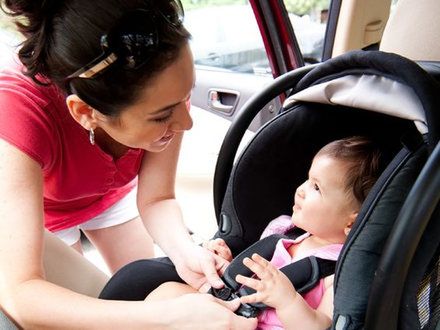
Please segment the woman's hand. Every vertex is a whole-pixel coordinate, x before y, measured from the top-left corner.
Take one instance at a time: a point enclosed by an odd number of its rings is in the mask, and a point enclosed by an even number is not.
[[[180,297],[164,301],[169,306],[170,310],[167,318],[169,322],[165,324],[165,328],[170,329],[200,329],[229,330],[248,330],[255,329],[257,325],[257,319],[253,318],[248,319],[237,315],[233,313],[239,306],[241,302],[237,299],[232,301],[223,301],[207,294],[193,293],[195,294],[187,294]]]
[[[220,288],[224,285],[219,276],[219,274],[223,273],[229,263],[228,261],[222,258],[198,245],[193,244],[181,252],[181,257],[177,260],[173,260],[177,271],[183,280],[193,287],[201,292],[207,292],[210,287]]]
[[[232,261],[232,253],[230,249],[224,240],[220,238],[216,238],[202,243],[202,246],[210,251],[223,258],[229,262]]]
[[[295,299],[298,294],[286,275],[276,268],[265,259],[257,254],[253,254],[251,259],[246,257],[243,261],[243,264],[249,268],[259,278],[253,278],[237,275],[236,281],[257,291],[256,293],[246,296],[242,296],[240,299],[242,303],[251,303],[262,302],[271,307],[277,309],[282,307]]]

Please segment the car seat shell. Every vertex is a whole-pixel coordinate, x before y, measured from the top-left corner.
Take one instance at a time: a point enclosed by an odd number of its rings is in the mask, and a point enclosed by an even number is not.
[[[228,170],[236,157],[229,141],[238,141],[237,132],[245,127],[245,123],[239,123],[239,130],[232,126],[223,143],[216,169],[216,178],[229,178],[228,182],[217,183],[214,189],[216,205],[221,205],[221,209],[217,209],[219,229],[215,236],[225,239],[235,254],[255,240],[267,221],[283,212],[289,212],[294,187],[306,177],[306,171],[313,155],[323,144],[338,137],[364,133],[382,142],[388,154],[396,155],[399,149],[403,147],[404,153],[391,170],[393,180],[386,178],[383,183],[388,185],[388,192],[383,192],[388,199],[396,197],[392,208],[371,198],[363,213],[379,213],[375,215],[365,214],[380,220],[380,212],[390,218],[386,226],[386,234],[381,235],[381,228],[375,233],[367,230],[360,235],[353,230],[341,259],[335,279],[335,320],[333,327],[340,329],[352,329],[364,326],[369,292],[382,251],[401,207],[427,159],[438,143],[439,137],[439,83],[421,67],[430,67],[438,77],[438,66],[434,63],[422,63],[418,65],[398,55],[381,52],[352,52],[299,73],[299,78],[292,73],[282,77],[267,89],[281,86],[285,89],[270,90],[272,94],[279,94],[293,88],[295,102],[285,102],[286,107],[280,115],[262,128],[237,159],[232,170]],[[367,76],[379,85],[379,92],[389,97],[387,101],[378,102],[375,92],[370,88],[355,89],[354,96],[360,96],[365,99],[347,98],[347,92],[359,85],[360,78],[344,91],[338,79],[348,75],[363,78]],[[355,243],[369,240],[377,245],[369,248],[373,256],[367,270],[353,267],[353,262],[358,264],[362,257],[357,253],[366,247]],[[262,93],[246,105],[244,110],[254,114],[258,106],[267,103],[269,93]],[[313,88],[320,89],[322,98],[303,96]],[[410,102],[403,105],[392,101],[403,94],[402,98],[410,96]],[[394,106],[391,111],[386,109],[383,114],[365,112],[381,110],[381,104]],[[286,176],[286,167],[282,168],[284,160],[297,175]],[[309,128],[326,137],[312,135],[300,136]],[[360,285],[355,278],[361,274],[367,274],[364,284]],[[391,96],[389,86],[400,86],[398,93]],[[364,101],[377,102],[374,108],[366,107]],[[406,277],[404,270],[399,279],[402,288]],[[376,222],[365,221],[363,226],[374,227]],[[297,153],[300,157],[293,158],[288,152]],[[413,115],[408,116],[408,108],[414,109]],[[400,300],[392,300],[394,305],[399,306]],[[389,79],[391,84],[380,85]],[[250,119],[243,115],[243,122]],[[398,311],[393,318],[398,319]],[[350,124],[357,127],[351,130]],[[346,285],[351,281],[353,285]]]

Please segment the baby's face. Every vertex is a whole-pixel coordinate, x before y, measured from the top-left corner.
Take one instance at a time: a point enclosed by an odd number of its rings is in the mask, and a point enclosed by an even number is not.
[[[322,239],[332,243],[341,243],[345,241],[346,236],[344,230],[348,224],[352,223],[356,217],[358,208],[350,191],[346,192],[345,179],[347,172],[347,163],[324,155],[315,157],[310,168],[308,180],[296,189],[295,202],[293,209],[292,221],[297,226]]]

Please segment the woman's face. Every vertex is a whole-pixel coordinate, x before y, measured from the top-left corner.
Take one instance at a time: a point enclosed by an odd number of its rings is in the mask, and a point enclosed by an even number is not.
[[[189,100],[195,80],[195,74],[192,54],[187,44],[182,49],[176,61],[165,69],[149,82],[148,86],[144,89],[136,103],[126,108],[117,119],[107,117],[101,114],[97,115],[98,127],[102,128],[108,135],[121,144],[133,148],[140,148],[152,152],[160,152],[168,146],[177,133],[188,130],[192,127],[192,121],[189,111]]]

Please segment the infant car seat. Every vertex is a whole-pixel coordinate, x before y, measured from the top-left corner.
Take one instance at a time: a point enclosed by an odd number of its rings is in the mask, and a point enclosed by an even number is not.
[[[224,238],[235,254],[257,240],[268,220],[282,214],[290,214],[294,190],[307,176],[307,171],[313,156],[321,146],[332,140],[351,135],[366,135],[379,143],[390,163],[370,193],[345,244],[337,265],[335,280],[335,311],[333,327],[338,329],[377,328],[389,329],[402,328],[414,329],[429,328],[438,323],[438,266],[439,226],[437,206],[440,189],[437,145],[440,125],[438,111],[440,86],[431,76],[438,77],[438,65],[434,63],[419,63],[425,70],[413,62],[396,55],[379,52],[352,52],[321,64],[311,69],[307,68],[284,75],[250,101],[242,115],[233,125],[224,140],[217,165],[214,184],[214,201],[220,229],[214,236]],[[248,123],[263,105],[274,97],[292,88],[294,94],[286,101],[282,113],[261,129],[232,166],[237,146]]]
[[[292,71],[274,80],[272,84],[256,95],[245,105],[227,133],[220,151],[214,179],[214,202],[219,228],[215,236],[225,239],[235,256],[258,240],[268,222],[281,214],[291,214],[292,201],[296,187],[305,180],[314,154],[325,144],[333,140],[354,135],[368,136],[380,145],[387,166],[369,194],[352,229],[336,266],[334,287],[335,291],[333,329],[377,328],[382,329],[409,328],[430,328],[438,324],[439,217],[437,207],[440,192],[439,133],[440,86],[437,80],[439,68],[436,63],[416,63],[397,55],[375,51],[369,52],[355,51],[313,66]],[[121,269],[104,288],[101,297],[107,299],[141,299],[159,284],[167,280],[180,280],[168,259],[137,261]],[[259,130],[240,155],[236,157],[237,148],[246,129],[256,114],[270,101],[287,91],[291,92],[279,114]]]

